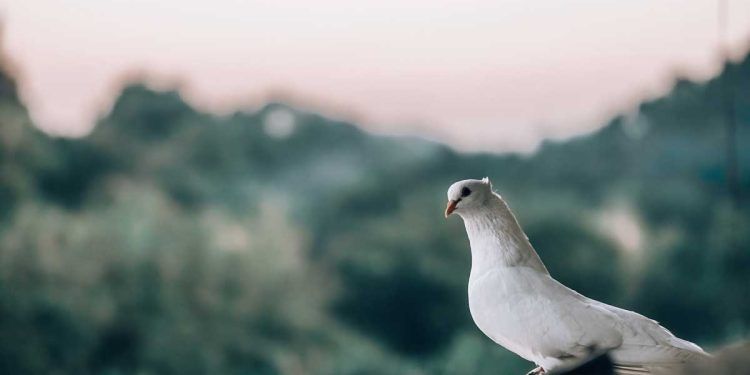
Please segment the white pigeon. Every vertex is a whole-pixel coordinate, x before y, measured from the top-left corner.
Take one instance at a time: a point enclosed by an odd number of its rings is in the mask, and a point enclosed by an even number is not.
[[[622,309],[585,297],[552,278],[506,203],[500,196],[492,191],[491,182],[486,178],[482,180],[465,180],[454,183],[448,190],[448,205],[444,215],[456,213],[463,219],[470,243],[472,262],[468,288],[470,312],[475,323],[482,332],[495,342],[538,366],[529,374],[542,374],[567,368],[581,362],[595,352],[608,351],[619,374],[639,374],[658,373],[676,368],[689,361],[708,356],[699,346],[675,336],[655,321],[634,312]]]

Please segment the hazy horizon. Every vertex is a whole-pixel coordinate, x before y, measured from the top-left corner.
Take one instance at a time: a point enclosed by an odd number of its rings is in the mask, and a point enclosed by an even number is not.
[[[2,1],[4,51],[19,70],[20,92],[37,125],[54,134],[79,135],[89,131],[96,117],[107,111],[124,78],[139,74],[158,85],[178,87],[190,103],[204,110],[221,112],[262,106],[266,101],[280,99],[327,116],[348,119],[378,133],[419,135],[465,150],[529,151],[543,139],[569,137],[597,128],[608,117],[650,97],[664,93],[676,75],[705,80],[717,73],[720,65],[716,2],[636,1],[627,3],[582,1],[561,5],[552,1],[522,2],[415,2],[411,3],[322,1],[307,9],[305,3],[223,0],[210,4],[193,1],[65,1]],[[731,1],[727,39],[734,54],[746,53],[750,34],[750,4]]]
[[[631,344],[643,343],[626,368],[665,368],[679,364],[669,345],[677,340],[652,325],[643,330],[627,321],[636,312],[712,354],[711,369],[750,369],[750,0],[0,0],[0,368],[4,374],[426,374],[518,375],[555,361],[526,361],[529,342],[512,332],[544,319],[544,328],[557,332],[537,347],[572,355],[564,360],[590,363],[574,340],[557,340],[575,331],[617,362]],[[476,286],[477,264],[487,259],[473,250],[471,226],[455,215],[445,217],[456,181],[488,177],[504,211],[484,210],[490,217],[480,232],[498,232],[494,251],[504,256],[478,267],[494,278],[502,273],[525,272],[515,255],[541,260],[559,288],[565,286],[619,326],[654,336],[651,344],[623,331],[623,346],[597,341],[599,324],[557,305],[543,285],[499,291],[506,301],[479,313],[468,290]],[[485,331],[484,318],[503,315],[519,324],[508,332],[516,341],[492,340],[505,332]],[[481,207],[481,192],[469,185],[459,208]],[[719,4],[730,4],[726,33],[719,32]],[[514,302],[528,310],[503,309]]]

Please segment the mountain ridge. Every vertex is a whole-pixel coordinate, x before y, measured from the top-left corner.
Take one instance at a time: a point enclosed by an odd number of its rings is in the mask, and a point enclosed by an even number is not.
[[[428,373],[518,373],[526,365],[477,335],[466,310],[465,283],[470,267],[462,224],[442,218],[446,188],[456,179],[490,177],[496,190],[507,199],[548,268],[557,279],[588,296],[639,311],[662,322],[678,335],[708,345],[749,333],[750,301],[746,276],[750,236],[742,230],[750,221],[747,205],[733,208],[726,187],[721,80],[735,88],[739,145],[750,143],[750,57],[732,65],[731,80],[724,75],[704,83],[678,82],[669,95],[642,103],[637,112],[614,117],[594,133],[568,140],[545,142],[534,155],[459,152],[443,144],[406,137],[373,135],[351,124],[276,103],[254,111],[217,116],[194,109],[175,91],[155,91],[139,83],[127,87],[87,138],[52,138],[34,127],[9,75],[0,76],[0,230],[2,263],[0,293],[0,342],[0,367],[15,373],[59,371],[73,373],[121,372],[187,373],[199,368],[208,373],[293,373],[302,367],[313,373],[400,373],[418,370]],[[625,250],[611,233],[623,225],[642,238],[637,249]],[[745,195],[750,189],[750,149],[740,146],[741,187]]]

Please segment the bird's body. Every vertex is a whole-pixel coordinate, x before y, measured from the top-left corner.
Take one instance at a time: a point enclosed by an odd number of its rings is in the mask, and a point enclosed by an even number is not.
[[[488,180],[466,180],[454,184],[449,191],[449,201],[454,202],[445,213],[455,211],[463,218],[471,247],[472,265],[468,288],[470,312],[475,323],[483,333],[497,343],[539,366],[545,371],[559,369],[581,361],[596,351],[608,351],[616,365],[625,373],[647,373],[652,370],[667,369],[706,354],[696,345],[676,337],[656,322],[636,313],[590,299],[568,288],[551,277],[505,202],[493,192]]]

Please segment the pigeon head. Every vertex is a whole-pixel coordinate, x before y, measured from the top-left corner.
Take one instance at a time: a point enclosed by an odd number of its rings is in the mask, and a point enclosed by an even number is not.
[[[455,212],[460,215],[467,213],[484,206],[487,201],[488,197],[492,195],[492,187],[491,183],[487,177],[481,180],[469,179],[456,182],[449,187],[447,195],[448,199],[448,204],[445,211],[446,219],[451,213]]]

